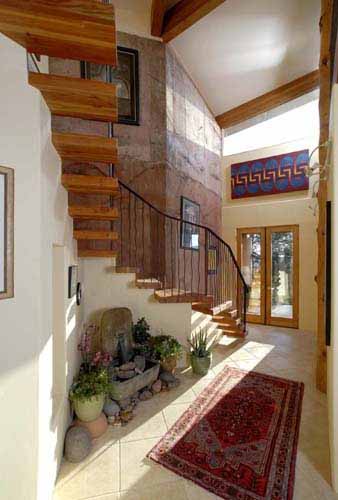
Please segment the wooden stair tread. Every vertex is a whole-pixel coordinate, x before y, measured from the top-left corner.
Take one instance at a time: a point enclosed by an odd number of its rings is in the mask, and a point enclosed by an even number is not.
[[[143,279],[139,278],[141,279],[136,279],[136,280],[135,284],[137,288],[144,289],[152,289],[156,290],[161,288],[162,287],[162,283],[158,280],[149,278],[150,279]]]
[[[52,141],[60,157],[64,160],[72,160],[82,162],[116,163],[118,158],[117,151],[117,140],[114,138],[109,138],[98,136],[69,133],[58,133],[54,132],[52,135]]]
[[[0,0],[0,31],[7,36],[27,49],[28,52],[55,57],[88,61],[116,66],[117,60],[116,33],[114,7],[96,0]]]
[[[205,303],[201,302],[194,302],[192,305],[192,309],[198,312],[199,312],[213,316],[217,314],[221,314],[221,313],[226,311],[230,308],[232,307],[232,301],[228,301],[228,302],[216,307],[207,306]]]
[[[105,240],[114,241],[118,240],[119,236],[120,235],[116,232],[112,231],[105,231],[85,230],[74,230],[73,235],[74,239],[79,240]]]
[[[154,295],[157,300],[161,303],[192,303],[197,301],[201,302],[205,300],[206,303],[210,303],[211,297],[196,293],[192,293],[188,291],[184,291],[176,289],[168,289],[164,290],[159,290],[155,291]]]
[[[74,206],[69,206],[69,215],[75,219],[88,220],[116,220],[119,216],[119,211],[115,208],[96,206],[87,207],[85,206],[76,206],[72,205]]]
[[[118,252],[111,250],[103,250],[83,249],[79,249],[78,252],[78,257],[83,258],[113,258],[117,257],[118,253]]]
[[[116,122],[118,118],[117,103],[116,86],[108,83],[85,79],[29,72],[29,83],[41,92],[52,114],[61,116],[74,117],[89,120],[94,120],[108,122]]]
[[[239,328],[235,329],[231,329],[219,328],[222,330],[223,334],[229,336],[229,337],[242,338],[246,338],[248,332]]]
[[[104,194],[115,195],[119,194],[119,186],[117,178],[102,176],[79,175],[71,174],[62,174],[62,185],[70,192],[76,193],[91,194]]]

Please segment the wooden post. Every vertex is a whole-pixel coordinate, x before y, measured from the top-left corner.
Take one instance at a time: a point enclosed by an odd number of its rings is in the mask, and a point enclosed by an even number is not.
[[[326,335],[326,224],[326,204],[328,196],[327,181],[324,179],[320,181],[318,195],[318,270],[317,275],[318,297],[318,316],[317,339],[317,362],[316,381],[317,387],[321,392],[326,392],[327,384],[327,364]],[[320,27],[321,31],[321,47],[319,71],[320,71],[320,100],[319,104],[320,120],[320,144],[325,143],[329,139],[330,127],[331,83],[331,59],[330,48],[333,4],[333,0],[322,0]],[[319,153],[319,164],[324,166],[327,153],[327,148],[321,147]]]

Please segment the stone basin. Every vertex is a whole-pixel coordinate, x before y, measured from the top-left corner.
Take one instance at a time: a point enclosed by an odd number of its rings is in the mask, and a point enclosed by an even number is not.
[[[147,360],[146,367],[144,372],[135,376],[128,380],[122,381],[118,381],[114,380],[111,382],[112,386],[111,396],[115,401],[120,401],[126,398],[130,397],[145,387],[152,384],[157,380],[159,374],[160,364],[155,362]]]

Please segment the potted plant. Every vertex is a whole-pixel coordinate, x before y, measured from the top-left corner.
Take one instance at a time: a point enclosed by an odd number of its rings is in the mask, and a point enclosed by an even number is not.
[[[192,338],[188,340],[191,347],[190,357],[192,369],[195,374],[202,375],[206,375],[210,368],[212,360],[212,350],[213,344],[211,343],[208,347],[208,335],[206,329],[199,329],[198,333],[193,334]]]
[[[106,395],[110,392],[110,386],[107,368],[111,362],[111,355],[107,353],[98,352],[93,355],[91,352],[91,335],[96,327],[90,326],[84,329],[78,349],[81,353],[83,360],[79,374],[73,383],[70,389],[69,397],[72,402],[76,414],[79,419],[86,422],[95,421],[100,415],[103,408]]]
[[[133,336],[135,343],[140,345],[147,344],[150,338],[150,326],[144,317],[143,317],[138,320],[136,324],[134,324],[132,329],[133,333]]]
[[[182,347],[180,343],[174,337],[167,335],[162,334],[152,338],[151,340],[153,351],[153,355],[155,359],[160,361],[161,367],[163,370],[172,373],[175,371],[177,364],[178,359],[182,352]]]

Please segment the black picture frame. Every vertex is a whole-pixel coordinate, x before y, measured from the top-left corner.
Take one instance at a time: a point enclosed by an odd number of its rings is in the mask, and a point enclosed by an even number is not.
[[[195,225],[200,223],[200,205],[192,200],[181,195],[181,219],[186,221],[190,221],[192,223],[182,222],[181,226],[180,244],[181,248],[190,250],[199,251],[199,243],[200,229]]]
[[[94,79],[111,83],[117,85],[118,91],[118,123],[122,124],[140,126],[140,95],[139,72],[139,54],[138,50],[120,46],[117,47],[118,67],[113,67],[89,62],[81,61],[81,78]]]
[[[75,266],[69,266],[68,271],[68,298],[70,299],[75,296],[77,292],[78,276],[78,266],[74,265]]]

